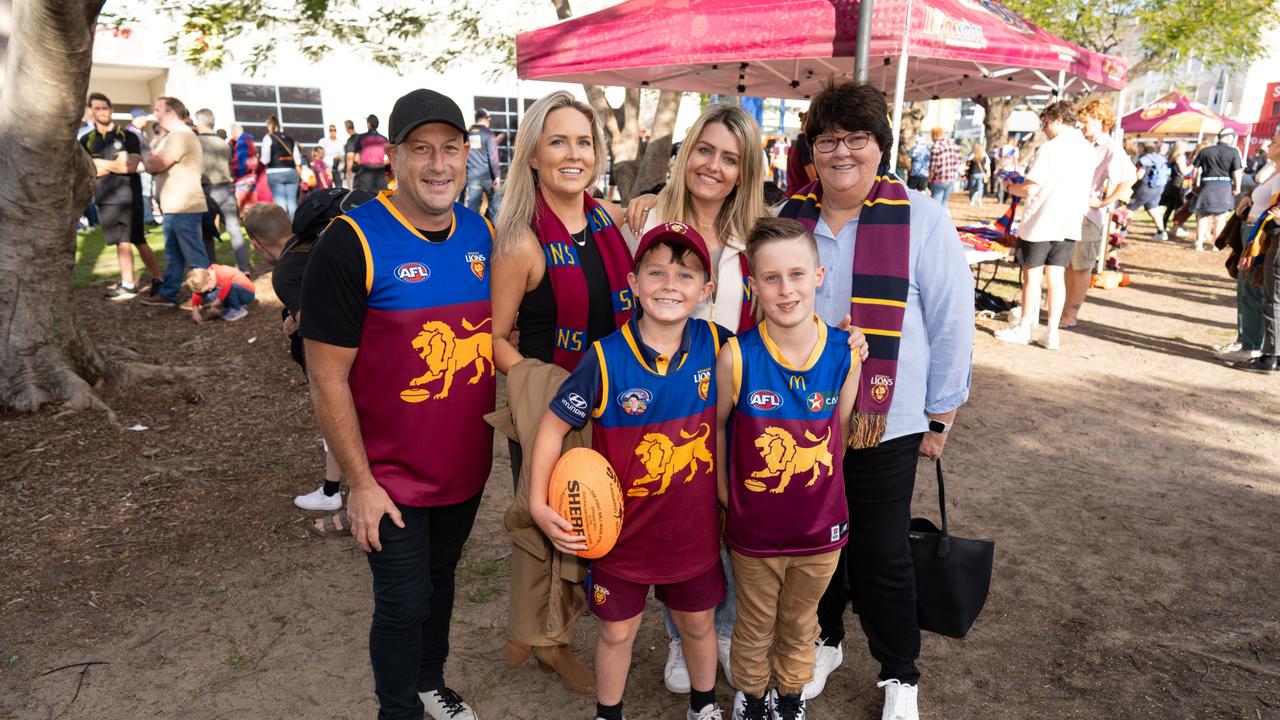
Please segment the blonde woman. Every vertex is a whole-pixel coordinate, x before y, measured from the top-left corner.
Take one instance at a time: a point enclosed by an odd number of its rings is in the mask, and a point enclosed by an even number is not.
[[[516,433],[531,446],[533,434],[520,431],[535,426],[557,386],[596,340],[611,334],[631,317],[632,303],[626,275],[631,271],[631,254],[612,216],[621,212],[613,205],[592,200],[588,192],[605,166],[603,133],[593,110],[566,91],[557,91],[537,101],[524,115],[516,142],[497,225],[492,262],[492,292],[495,366],[508,377],[509,401]],[[595,695],[594,674],[569,651],[578,616],[586,606],[581,585],[566,581],[586,574],[576,557],[557,554],[530,517],[527,503],[529,482],[521,444],[509,443],[516,490],[505,524],[513,539],[511,604],[508,615],[507,663],[516,668],[536,652],[540,667],[558,674],[570,692]],[[537,417],[521,417],[520,408],[537,408]],[[518,329],[518,346],[508,338]],[[545,393],[546,399],[534,398],[532,393]]]
[[[967,170],[969,195],[969,207],[981,206],[986,185],[986,178],[990,173],[990,159],[983,144],[976,144],[973,149],[968,160]]]

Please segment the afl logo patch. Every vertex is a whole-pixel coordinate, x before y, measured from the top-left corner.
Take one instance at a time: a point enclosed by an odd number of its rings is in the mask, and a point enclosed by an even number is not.
[[[767,411],[776,409],[782,406],[783,402],[782,398],[775,392],[768,390],[756,390],[751,393],[748,402],[750,406],[758,410]]]
[[[394,275],[398,280],[408,283],[417,283],[427,280],[430,276],[430,269],[425,265],[419,262],[411,262],[402,264],[395,268]]]

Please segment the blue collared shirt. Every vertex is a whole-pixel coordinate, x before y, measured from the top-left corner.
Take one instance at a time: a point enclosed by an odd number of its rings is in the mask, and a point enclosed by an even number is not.
[[[974,322],[974,281],[955,227],[940,205],[923,194],[909,190],[910,215],[909,291],[904,319],[893,398],[883,441],[928,430],[927,412],[946,413],[966,403],[970,387]],[[814,307],[824,322],[835,326],[850,312],[850,300],[854,295],[852,270],[858,217],[835,233],[820,219],[815,230],[821,264],[827,269],[823,286],[818,288]]]

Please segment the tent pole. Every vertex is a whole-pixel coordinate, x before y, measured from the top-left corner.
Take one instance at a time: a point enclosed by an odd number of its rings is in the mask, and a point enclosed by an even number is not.
[[[902,40],[902,47],[897,71],[892,119],[892,128],[893,138],[891,144],[889,160],[889,166],[896,169],[898,160],[898,148],[901,130],[909,48],[908,44],[911,12],[911,0],[907,0]]]
[[[868,79],[869,67],[869,49],[871,37],[872,22],[873,0],[859,0],[859,21],[855,50],[855,80],[860,83],[866,83]]]

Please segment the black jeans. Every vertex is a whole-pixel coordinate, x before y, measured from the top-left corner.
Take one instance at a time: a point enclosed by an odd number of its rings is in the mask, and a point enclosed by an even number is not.
[[[379,720],[422,720],[425,709],[417,693],[444,688],[444,667],[449,651],[449,633],[454,597],[456,567],[476,516],[482,493],[456,505],[425,508],[398,505],[405,527],[400,529],[385,515],[378,527],[382,550],[367,554],[373,577],[374,610],[369,642],[376,694],[380,703]]]
[[[874,448],[847,450],[842,463],[850,518],[850,536],[836,572],[818,607],[820,634],[831,646],[844,639],[843,614],[848,601],[846,577],[859,611],[859,618],[873,657],[881,664],[880,680],[895,679],[907,684],[917,684],[920,674],[915,664],[920,648],[920,634],[916,613],[915,580],[908,538],[916,466],[922,433],[889,440]]]

